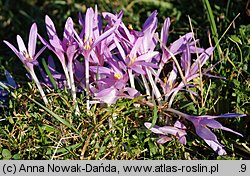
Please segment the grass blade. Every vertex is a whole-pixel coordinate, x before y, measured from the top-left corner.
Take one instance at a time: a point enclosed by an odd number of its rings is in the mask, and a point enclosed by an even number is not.
[[[69,122],[64,119],[63,119],[52,111],[47,108],[35,100],[31,98],[27,97],[31,100],[46,111],[50,114],[56,119],[62,123],[69,128],[73,130],[78,134],[79,134],[78,130],[72,126]]]
[[[52,84],[55,89],[58,89],[57,85],[50,71],[46,62],[44,58],[42,58],[42,63],[46,73],[48,76]]]

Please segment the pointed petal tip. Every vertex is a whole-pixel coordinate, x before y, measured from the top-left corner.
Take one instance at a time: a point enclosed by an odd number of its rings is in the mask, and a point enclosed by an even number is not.
[[[247,116],[247,114],[243,114],[233,113],[228,113],[226,114],[222,114],[218,116],[210,116],[206,117],[209,119],[220,118],[229,118],[242,117]]]
[[[152,124],[153,123],[146,122],[145,121],[144,126],[149,129]]]

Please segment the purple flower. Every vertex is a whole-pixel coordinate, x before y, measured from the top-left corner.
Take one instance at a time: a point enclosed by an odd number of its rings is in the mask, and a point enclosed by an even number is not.
[[[36,55],[35,51],[36,52],[37,32],[37,27],[36,23],[33,23],[33,25],[31,27],[29,35],[28,48],[28,52],[25,45],[21,37],[18,34],[17,36],[18,50],[11,44],[9,42],[4,40],[4,43],[10,47],[12,51],[13,51],[26,67],[29,71],[33,71],[34,67],[33,69],[34,64],[38,64],[36,60],[45,49],[46,48],[45,46],[41,49],[39,51]]]
[[[246,116],[245,114],[238,114],[232,113],[224,114],[217,116],[203,115],[205,116],[194,116],[183,113],[178,111],[171,108],[169,108],[168,111],[172,112],[179,115],[192,122],[195,128],[197,135],[201,137],[212,149],[218,153],[218,155],[226,155],[226,151],[223,149],[223,145],[219,143],[219,142],[216,136],[208,127],[215,129],[219,129],[231,132],[236,134],[240,136],[242,136],[243,135],[230,129],[226,127],[222,126],[222,124],[215,120],[213,119],[220,118],[230,118]]]
[[[45,49],[46,47],[45,45],[36,55],[35,53],[36,49],[37,35],[37,27],[36,23],[33,23],[33,25],[31,27],[29,35],[28,48],[28,52],[27,50],[24,43],[22,39],[18,34],[17,36],[17,40],[19,51],[11,44],[5,40],[4,43],[7,44],[18,57],[23,63],[30,74],[32,78],[37,86],[45,104],[47,105],[48,103],[48,101],[42,88],[35,73],[34,69],[34,65],[38,65],[38,63],[36,60]]]
[[[80,35],[78,35],[76,31],[73,29],[75,41],[78,43],[80,52],[88,61],[89,58],[90,60],[89,55],[94,48],[112,34],[117,28],[121,21],[122,14],[121,14],[112,27],[111,27],[102,33],[100,25],[100,21],[99,21],[97,9],[95,9],[95,13],[92,8],[88,8],[85,17],[84,21],[80,15],[79,19],[80,23],[82,26],[82,31]]]
[[[184,51],[182,55],[182,59],[186,60],[182,62],[182,66],[185,72],[184,79],[186,80],[182,80],[176,87],[172,87],[172,90],[168,91],[167,96],[168,98],[171,94],[171,97],[169,101],[169,106],[170,108],[175,97],[179,90],[183,89],[186,86],[190,86],[189,82],[194,79],[200,76],[199,71],[199,64],[200,62],[200,67],[202,67],[213,53],[213,47],[209,47],[200,54],[193,64],[191,64],[191,56],[189,52],[189,49],[185,50]],[[201,74],[203,74],[202,72]],[[191,49],[190,50],[191,52]],[[186,52],[188,53],[185,53]]]
[[[128,77],[126,70],[122,69],[120,64],[122,64],[121,60],[118,63],[113,61],[112,58],[107,58],[107,62],[108,62],[110,68],[106,67],[93,66],[89,69],[95,74],[99,74],[100,79],[99,79],[94,82],[96,86],[91,88],[91,90],[94,94],[95,99],[99,100],[100,102],[104,102],[109,104],[113,104],[120,98],[128,98],[132,99],[140,95],[138,91],[133,88],[127,87]]]
[[[108,104],[112,104],[116,103],[117,100],[123,98],[127,98],[132,99],[141,95],[138,91],[132,88],[126,87],[119,89],[113,86],[108,88],[107,88],[100,91],[96,93],[95,94],[95,99],[99,100],[100,102],[104,102]]]
[[[74,34],[72,28],[73,30],[73,22],[71,18],[69,17],[66,22],[65,25],[64,29],[63,38],[64,39],[60,40],[57,34],[56,29],[53,22],[47,14],[45,17],[45,20],[47,32],[49,39],[49,43],[44,39],[40,36],[39,37],[44,45],[46,46],[52,51],[56,54],[59,59],[61,63],[66,65],[65,58],[64,54],[66,54],[68,59],[68,62],[72,62],[73,59],[75,54],[77,51],[77,44],[74,40],[73,36]]]
[[[153,132],[153,133],[161,135],[160,136],[160,137],[157,141],[157,143],[162,144],[166,143],[167,142],[172,140],[172,138],[166,135],[169,134],[170,134],[178,138],[178,141],[183,144],[186,144],[186,136],[185,138],[186,133],[185,131],[186,127],[178,121],[177,121],[174,126],[166,126],[160,127],[156,125],[152,127],[152,123],[146,122],[144,124],[146,127],[147,128]]]
[[[45,20],[47,32],[49,38],[49,42],[48,42],[39,35],[38,35],[44,45],[48,47],[50,50],[54,52],[60,61],[66,78],[67,85],[69,89],[74,89],[74,81],[70,79],[70,73],[72,73],[72,64],[73,60],[76,56],[78,44],[75,41],[73,35],[74,35],[73,30],[73,22],[71,18],[69,17],[66,22],[65,25],[64,30],[63,37],[62,41],[61,38],[60,40],[57,34],[56,29],[53,22],[48,15],[45,15]],[[65,58],[65,54],[67,57],[67,63],[65,59]],[[66,67],[68,66],[69,68]]]
[[[82,26],[82,31],[80,35],[78,35],[76,31],[72,29],[74,33],[74,38],[76,42],[77,42],[79,47],[78,49],[80,54],[84,56],[85,77],[85,81],[87,101],[87,110],[91,109],[90,108],[90,100],[89,102],[90,96],[90,63],[94,63],[96,65],[103,65],[103,62],[102,57],[98,57],[101,53],[97,54],[98,50],[100,52],[104,41],[116,30],[119,25],[121,21],[122,13],[121,14],[121,15],[117,20],[114,25],[109,28],[104,28],[106,29],[102,34],[100,23],[98,16],[97,8],[96,6],[95,11],[91,8],[88,8],[86,14],[84,21],[80,15],[79,19],[80,23]]]

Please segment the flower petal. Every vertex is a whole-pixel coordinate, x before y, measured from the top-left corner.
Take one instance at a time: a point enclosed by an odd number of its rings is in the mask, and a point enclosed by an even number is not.
[[[34,57],[35,55],[36,46],[37,38],[37,27],[36,23],[33,23],[33,25],[31,27],[29,35],[28,50],[30,56]]]
[[[53,22],[47,14],[45,17],[45,20],[46,26],[48,37],[49,35],[49,39],[52,39],[54,35],[58,35],[56,34],[56,30]]]
[[[170,24],[170,18],[166,18],[163,25],[161,32],[161,40],[164,45],[168,44],[167,43],[168,35]]]
[[[3,42],[17,55],[19,58],[19,53],[17,49],[10,43],[9,42],[4,40]]]
[[[212,54],[214,49],[215,48],[211,47],[207,49],[196,59],[196,60],[193,64],[190,70],[190,72],[189,76],[191,76],[197,73],[199,69],[199,64],[200,62],[200,66],[201,68]]]
[[[63,37],[67,39],[67,40],[71,40],[70,39],[73,35],[74,34],[72,28],[73,30],[73,22],[72,18],[68,17],[67,21],[66,21],[64,30]]]
[[[158,144],[163,144],[167,142],[172,140],[172,138],[164,135],[161,135],[159,139],[157,141]]]
[[[24,43],[22,39],[18,34],[17,36],[17,41],[19,49],[19,51],[23,54],[27,53],[27,50]]]
[[[182,136],[178,138],[178,141],[183,144],[186,145],[187,141],[185,136]]]
[[[85,37],[87,40],[91,38],[92,41],[93,38],[93,24],[94,14],[94,10],[92,8],[88,8],[86,13],[85,20]]]
[[[159,127],[159,130],[163,132],[165,134],[171,134],[178,137],[186,135],[186,132],[185,131],[172,126],[162,126],[164,127]]]
[[[112,87],[105,89],[97,93],[96,92],[95,98],[96,98],[108,104],[113,104],[117,101],[119,97],[117,97],[117,95],[118,91],[113,87]]]
[[[151,128],[150,128],[152,124],[153,123],[145,122],[144,124],[146,128],[147,128],[152,131],[152,132],[156,134],[160,134],[165,135],[163,134],[165,133],[160,130],[159,129],[160,127],[156,125]]]
[[[222,118],[230,118],[241,117],[246,116],[246,114],[242,114],[232,113],[226,113],[228,114],[224,114],[217,116],[206,116],[208,120],[209,119]]]
[[[223,149],[223,145],[221,145],[221,144],[216,142],[212,140],[208,140],[204,139],[204,140],[214,151],[218,153],[218,155],[226,155],[227,154],[225,150]]]
[[[152,58],[158,54],[158,52],[154,51],[153,52],[149,52],[145,54],[141,55],[134,60],[136,61],[144,61],[151,62]]]
[[[219,129],[231,132],[241,136],[243,135],[235,131],[225,127],[221,125],[222,124],[218,122],[215,120],[209,119],[205,119],[201,121],[202,124],[207,125],[207,126],[215,129]]]
[[[209,129],[199,124],[196,125],[194,122],[195,129],[198,136],[199,136],[203,139],[216,141],[217,143],[217,138],[215,134]]]
[[[174,127],[185,130],[186,129],[187,129],[185,125],[178,120],[177,120],[174,125]]]

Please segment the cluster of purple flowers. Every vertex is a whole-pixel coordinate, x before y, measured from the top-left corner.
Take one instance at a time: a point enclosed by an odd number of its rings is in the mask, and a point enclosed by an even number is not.
[[[215,151],[220,155],[227,154],[215,135],[207,127],[225,130],[241,135],[223,126],[213,119],[220,117],[229,117],[244,116],[240,114],[226,114],[219,116],[191,116],[180,112],[171,108],[174,98],[178,91],[183,90],[189,91],[191,95],[197,96],[197,94],[187,88],[195,86],[190,82],[201,75],[206,75],[209,69],[201,73],[199,71],[213,53],[213,47],[205,49],[197,47],[199,41],[194,39],[193,33],[188,33],[171,44],[167,44],[170,24],[170,19],[166,18],[160,33],[156,32],[157,26],[157,11],[154,11],[145,22],[140,31],[134,30],[131,24],[127,27],[122,21],[123,11],[116,14],[105,12],[102,15],[107,24],[104,28],[102,25],[102,19],[95,6],[96,9],[88,8],[85,15],[79,14],[79,23],[82,28],[79,32],[74,27],[73,20],[69,17],[66,22],[63,35],[63,38],[59,38],[52,20],[47,15],[45,18],[48,40],[38,34],[37,27],[35,23],[31,27],[27,51],[21,36],[17,36],[18,49],[8,42],[4,41],[15,53],[25,66],[31,77],[37,85],[45,103],[49,103],[43,90],[40,83],[53,87],[52,82],[40,66],[37,60],[40,54],[47,48],[52,51],[59,60],[63,70],[63,74],[57,71],[52,57],[48,57],[48,67],[56,83],[58,88],[66,88],[70,90],[74,101],[77,113],[79,113],[76,96],[76,92],[85,90],[87,98],[87,111],[92,103],[101,103],[114,104],[119,98],[134,98],[142,95],[142,90],[138,90],[137,84],[142,85],[146,95],[144,99],[148,101],[152,100],[156,100],[158,105],[164,104],[168,101],[168,111],[181,116],[193,123],[197,134]],[[177,137],[180,143],[186,144],[186,128],[179,119],[173,126],[168,125],[163,127],[155,126],[148,122],[144,125],[153,132],[160,135],[160,139],[157,142],[161,144],[173,139],[167,134]],[[44,80],[38,81],[34,71],[34,66],[38,67]],[[37,37],[45,45],[36,54],[36,49]],[[162,72],[167,73],[164,69],[167,64],[172,65],[167,77],[162,78]],[[81,57],[85,59],[83,63],[77,59]],[[194,54],[196,57],[195,61],[192,60]],[[156,50],[158,44],[160,49]],[[178,55],[179,61],[176,58]]]

